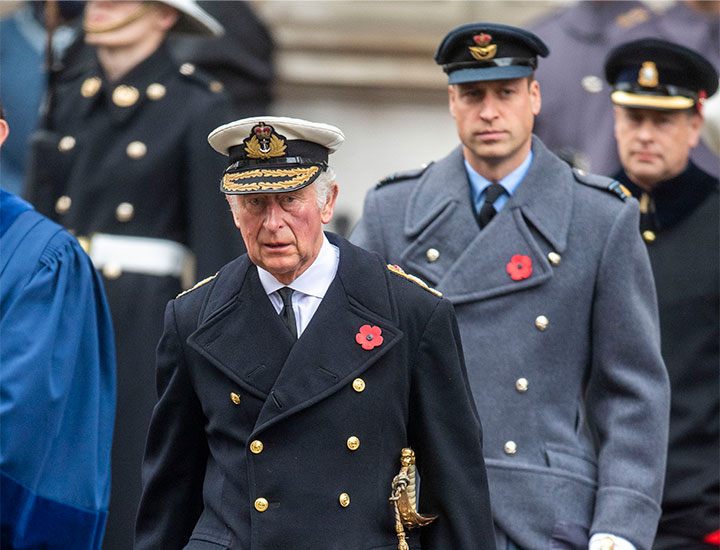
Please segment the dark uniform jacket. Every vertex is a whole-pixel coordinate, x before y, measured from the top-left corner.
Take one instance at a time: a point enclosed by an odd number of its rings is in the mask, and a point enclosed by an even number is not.
[[[171,60],[163,46],[118,81],[109,83],[93,55],[92,62],[63,72],[55,90],[55,103],[48,126],[35,134],[28,196],[37,209],[81,237],[94,237],[88,251],[102,275],[115,327],[118,364],[118,401],[112,461],[112,492],[104,549],[126,550],[132,546],[132,532],[141,489],[141,468],[145,436],[155,398],[153,368],[154,350],[162,330],[162,314],[167,301],[192,284],[173,276],[143,272],[144,263],[158,259],[151,256],[140,260],[141,270],[129,269],[126,263],[141,257],[133,242],[100,257],[96,234],[162,239],[165,244],[177,243],[196,256],[198,277],[210,276],[242,250],[217,182],[227,162],[209,147],[206,137],[213,128],[234,118],[226,95],[211,90],[211,81],[188,65],[181,68]]]
[[[681,536],[687,548],[695,547],[705,535],[720,529],[720,229],[720,204],[717,180],[690,163],[687,169],[677,177],[659,184],[651,193],[655,212],[642,217],[642,225],[657,287],[663,355],[668,369],[672,390],[669,449],[661,517],[656,544],[662,548],[666,541]],[[623,172],[617,177],[639,198],[643,193]]]
[[[436,287],[454,304],[462,337],[469,380],[484,427],[484,452],[495,521],[500,529],[523,548],[587,548],[588,534],[603,532],[625,537],[642,550],[651,547],[660,510],[669,404],[668,380],[660,353],[655,294],[647,253],[637,232],[638,204],[614,187],[610,179],[575,172],[533,138],[533,163],[511,199],[481,232],[477,224],[461,147],[415,176],[373,189],[367,196],[363,218],[351,237],[354,242],[378,253]],[[504,548],[505,540],[500,536],[497,547]]]
[[[210,549],[397,549],[394,515],[389,499],[391,482],[398,470],[401,447],[412,446],[417,454],[421,481],[419,512],[440,514],[434,523],[409,533],[411,548],[466,550],[495,548],[481,444],[481,429],[467,383],[456,322],[449,302],[388,269],[381,259],[329,233],[328,238],[341,250],[338,273],[306,330],[294,341],[265,294],[255,267],[245,255],[224,267],[212,281],[168,303],[165,331],[158,348],[158,402],[153,414],[144,466],[144,493],[138,516],[136,550]],[[381,328],[382,345],[365,351],[354,339],[363,324]],[[352,451],[346,442],[352,436],[359,438],[359,447]],[[255,508],[259,497],[269,501],[265,512]],[[342,506],[338,497],[349,496]]]

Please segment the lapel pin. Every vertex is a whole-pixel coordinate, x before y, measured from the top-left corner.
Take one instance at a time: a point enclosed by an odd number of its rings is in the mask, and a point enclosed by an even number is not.
[[[532,260],[527,256],[518,254],[514,254],[509,262],[506,266],[506,269],[511,278],[516,281],[522,280],[530,277],[532,270]]]
[[[381,336],[382,330],[377,326],[371,326],[366,324],[360,327],[359,331],[355,337],[356,342],[361,345],[364,350],[371,350],[379,346],[383,343],[383,337]]]

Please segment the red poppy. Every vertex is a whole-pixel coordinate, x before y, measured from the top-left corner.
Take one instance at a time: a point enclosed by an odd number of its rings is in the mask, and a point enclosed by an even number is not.
[[[518,281],[528,278],[532,272],[532,261],[528,256],[517,254],[512,256],[511,261],[506,266],[507,271],[513,280]]]
[[[720,546],[720,530],[719,530],[705,536],[703,540],[706,543],[712,545],[716,545]]]
[[[380,346],[383,342],[383,338],[381,335],[382,331],[379,326],[362,325],[355,337],[356,342],[361,345],[364,350],[371,350],[376,347]]]

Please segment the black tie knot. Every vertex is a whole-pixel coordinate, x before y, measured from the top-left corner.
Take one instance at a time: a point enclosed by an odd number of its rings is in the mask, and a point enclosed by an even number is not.
[[[493,204],[505,191],[504,187],[498,183],[492,183],[485,189],[485,200],[478,214],[478,222],[481,228],[485,227],[495,215],[497,212]]]

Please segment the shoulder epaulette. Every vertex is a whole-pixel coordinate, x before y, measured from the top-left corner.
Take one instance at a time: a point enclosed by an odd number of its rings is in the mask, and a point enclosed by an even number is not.
[[[572,173],[577,181],[586,185],[607,191],[615,195],[622,200],[624,200],[631,196],[631,194],[628,189],[617,181],[607,177],[593,174],[589,174],[580,169],[574,168]]]
[[[442,293],[435,289],[431,287],[421,279],[413,275],[407,273],[401,268],[397,265],[387,264],[387,268],[392,272],[409,280],[420,286],[426,290],[438,296],[438,297],[442,297]]]
[[[206,278],[202,280],[197,283],[192,287],[182,292],[176,296],[176,299],[181,297],[189,293],[207,283],[214,279],[217,275],[217,274],[214,275]]]
[[[380,187],[389,184],[410,179],[414,179],[420,177],[429,166],[433,164],[433,161],[417,169],[402,171],[394,173],[382,179],[377,183],[376,187]]]
[[[224,86],[222,82],[214,78],[210,75],[199,69],[192,63],[183,63],[179,68],[180,74],[208,89],[214,93],[220,93],[224,91]]]

